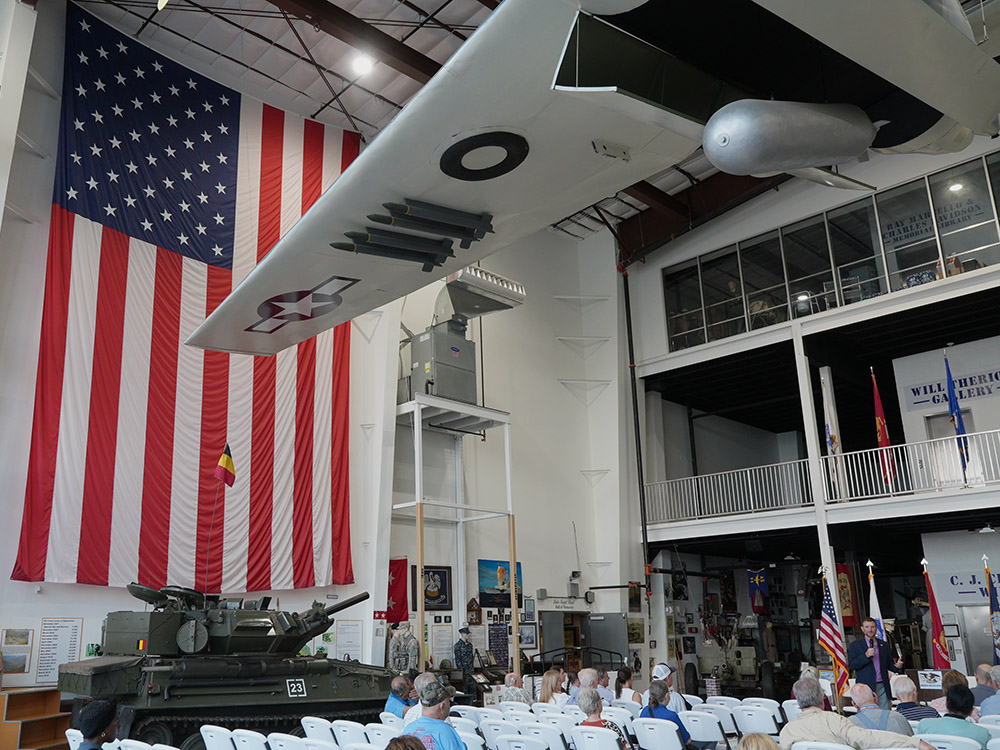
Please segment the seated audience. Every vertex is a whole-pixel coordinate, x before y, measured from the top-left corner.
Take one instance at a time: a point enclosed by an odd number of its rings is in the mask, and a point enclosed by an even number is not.
[[[812,665],[808,665],[803,667],[800,673],[800,677],[811,676],[818,681],[820,680],[820,673],[818,668]],[[824,690],[823,703],[823,710],[832,712],[833,708],[829,699]],[[795,698],[794,693],[791,698]]]
[[[966,687],[968,690],[968,682],[967,678],[963,673],[956,670],[949,670],[942,676],[942,694],[940,697],[930,701],[929,705],[939,712],[942,716],[947,713],[946,698],[948,691],[953,687],[959,685]],[[971,714],[972,721],[978,723],[981,716],[979,707],[974,707]]]
[[[975,701],[975,706],[981,706],[984,700],[992,696],[996,693],[996,688],[992,686],[991,673],[991,665],[987,664],[979,664],[975,671],[976,686],[971,688]]]
[[[676,724],[683,744],[687,745],[690,741],[690,735],[676,712],[670,709],[664,702],[670,691],[666,682],[661,680],[655,680],[651,683],[648,691],[649,695],[647,703],[640,712],[640,718],[648,718],[665,719]]]
[[[991,681],[992,685],[998,692],[992,696],[985,699],[980,707],[981,716],[1000,714],[1000,666],[993,666],[990,670]]]
[[[597,681],[596,688],[602,699],[606,705],[610,705],[615,698],[614,694],[609,687],[610,677],[606,669],[602,667],[597,667]]]
[[[105,743],[110,743],[115,740],[118,728],[117,705],[114,700],[94,700],[84,706],[80,711],[77,721],[77,727],[83,735],[84,739],[83,743],[79,746],[80,750],[100,750]]]
[[[917,747],[921,750],[934,750],[932,746],[916,737],[891,732],[865,729],[854,724],[838,713],[822,711],[823,693],[819,681],[810,676],[799,678],[793,687],[793,692],[802,711],[799,716],[787,723],[780,731],[780,750],[790,750],[795,742],[803,741],[830,742],[848,745],[858,750],[866,750],[870,748]]]
[[[402,735],[391,739],[386,747],[386,750],[426,750],[422,742],[413,736],[407,735]]]
[[[752,733],[743,735],[738,744],[736,750],[779,750],[778,744],[773,738],[768,735],[759,733]]]
[[[562,687],[559,681],[560,675],[560,670],[550,669],[543,674],[541,684],[542,684],[539,702],[563,706],[570,700],[568,695],[562,691]]]
[[[391,681],[390,688],[390,694],[383,709],[384,712],[392,713],[402,719],[407,709],[416,703],[413,687],[408,678],[404,675],[398,675]]]
[[[848,719],[856,725],[867,729],[889,731],[907,735],[913,734],[909,721],[898,712],[881,708],[874,693],[869,686],[863,683],[858,683],[850,690],[851,700],[859,711]]]
[[[641,704],[641,695],[631,688],[635,677],[632,671],[629,667],[623,667],[618,670],[615,685],[615,699],[620,700],[628,700]]]
[[[652,669],[652,679],[666,682],[670,691],[669,698],[665,704],[668,708],[677,713],[688,710],[687,705],[682,696],[672,690],[673,680],[673,674],[677,671],[674,667],[664,663],[659,663]],[[647,705],[649,701],[649,690],[647,689],[643,694],[640,703],[643,705]]]
[[[590,668],[586,668],[579,671],[578,676],[581,689],[586,688],[597,688],[598,673],[596,669]],[[568,699],[568,705],[577,705],[579,698],[579,692],[574,696]],[[609,702],[604,705],[611,705]]]
[[[532,702],[530,696],[523,686],[523,681],[520,675],[512,672],[506,674],[504,682],[505,686],[500,695],[500,701],[511,702],[518,702],[526,704],[530,706]]]
[[[933,708],[929,706],[924,706],[917,703],[917,687],[910,677],[903,676],[896,679],[893,683],[893,688],[899,701],[896,711],[909,721],[918,721],[925,718],[936,718],[941,715]]]
[[[567,691],[570,698],[574,697],[579,690],[580,686],[578,675],[576,671],[568,671],[567,676],[568,687]]]
[[[596,689],[592,687],[582,687],[577,694],[577,704],[588,717],[579,725],[609,729],[617,735],[621,750],[632,750],[630,745],[623,732],[614,722],[602,719],[601,714],[603,707],[603,701]],[[589,670],[581,670],[581,679],[584,672]]]
[[[467,750],[464,742],[451,724],[446,721],[449,715],[452,697],[457,693],[453,687],[443,685],[435,679],[419,688],[419,700],[423,710],[422,716],[403,729],[404,734],[416,737],[422,744],[425,750]]]
[[[423,707],[418,699],[415,705],[406,710],[403,718],[404,722],[403,726],[404,730],[413,722],[420,718],[423,713]],[[413,686],[418,696],[423,688],[437,680],[434,674],[429,672],[425,672],[418,675],[413,682]]]
[[[971,723],[968,719],[974,708],[974,697],[972,691],[964,684],[950,687],[945,697],[946,703],[946,712],[943,717],[923,719],[918,723],[918,734],[937,734],[964,737],[970,738],[980,743],[984,750],[991,737],[990,732],[984,727]]]

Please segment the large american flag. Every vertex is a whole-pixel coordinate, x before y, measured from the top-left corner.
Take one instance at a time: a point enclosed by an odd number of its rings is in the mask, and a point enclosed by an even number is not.
[[[133,581],[156,587],[171,584],[218,592],[294,588],[353,582],[349,531],[348,434],[349,324],[269,358],[230,355],[185,347],[182,342],[316,200],[358,153],[360,136],[297,117],[243,96],[170,61],[69,3],[67,19],[61,130],[50,230],[43,315],[25,504],[14,579],[122,586]],[[213,471],[228,440],[238,475],[233,487],[220,486]]]
[[[834,605],[827,579],[824,575],[823,580],[824,592],[819,633],[819,645],[829,653],[833,660],[836,687],[838,695],[843,695],[847,686],[849,675],[846,660],[846,653],[844,641],[838,625]]]

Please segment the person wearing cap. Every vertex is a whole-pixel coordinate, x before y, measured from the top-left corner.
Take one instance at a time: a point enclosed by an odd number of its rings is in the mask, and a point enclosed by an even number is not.
[[[431,672],[425,672],[420,674],[414,679],[413,684],[414,690],[417,696],[415,704],[406,711],[403,717],[404,721],[403,725],[404,729],[423,715],[423,707],[419,699],[420,692],[426,686],[437,681],[437,677]]]
[[[476,684],[472,677],[474,666],[474,648],[471,642],[471,630],[466,626],[459,629],[460,638],[453,646],[455,668],[463,671],[463,692],[475,695],[477,693]]]
[[[523,681],[520,675],[511,672],[506,674],[504,682],[505,686],[500,696],[500,702],[517,702],[526,704],[530,706],[532,701],[530,696],[523,686]]]
[[[677,670],[672,666],[662,662],[655,665],[652,672],[652,680],[663,680],[667,685],[669,690],[667,700],[663,703],[667,708],[676,713],[688,710],[687,704],[681,695],[672,690],[673,675]],[[642,705],[649,705],[649,690],[647,689],[642,695]]]
[[[390,682],[390,694],[383,709],[384,712],[392,713],[402,719],[408,708],[416,704],[416,693],[409,679],[403,675],[398,675]]]
[[[416,737],[424,746],[426,750],[466,750],[465,744],[453,726],[446,721],[451,707],[451,698],[457,693],[453,687],[443,685],[436,680],[425,685],[419,690],[419,697],[422,708],[422,716],[405,728],[403,734]]]
[[[83,735],[84,739],[78,750],[101,750],[104,743],[115,739],[118,727],[117,714],[117,706],[115,700],[97,700],[89,703],[82,708],[77,719],[77,727]]]

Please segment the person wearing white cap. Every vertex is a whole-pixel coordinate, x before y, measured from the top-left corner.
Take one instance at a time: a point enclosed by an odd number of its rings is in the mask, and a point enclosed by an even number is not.
[[[652,680],[663,680],[670,689],[669,695],[669,699],[664,705],[670,710],[676,713],[688,710],[687,705],[682,696],[678,693],[672,690],[673,675],[677,670],[672,666],[662,662],[655,665],[652,672]],[[647,689],[642,696],[642,705],[649,705],[649,690]]]

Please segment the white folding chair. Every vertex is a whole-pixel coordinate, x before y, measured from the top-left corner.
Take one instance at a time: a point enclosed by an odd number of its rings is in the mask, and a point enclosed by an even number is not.
[[[120,740],[116,739],[109,742],[105,742],[102,746],[102,750],[120,750]]]
[[[501,701],[498,705],[501,712],[505,714],[513,712],[521,712],[530,713],[532,709],[529,705],[518,701]]]
[[[706,712],[694,711],[683,711],[678,716],[689,733],[692,741],[699,743],[712,743],[709,747],[715,747],[720,743],[725,744],[727,750],[731,748],[729,741],[718,718]]]
[[[994,724],[984,724],[980,722],[981,726],[989,731],[991,735],[991,739],[995,739],[1000,738],[1000,725]]]
[[[349,743],[346,745],[341,745],[342,750],[379,750],[376,746],[366,742],[362,743]]]
[[[760,706],[740,705],[733,709],[732,713],[739,732],[744,735],[755,733],[767,734],[773,737],[778,736],[779,730],[777,723],[771,710]]]
[[[480,725],[483,719],[487,719],[504,720],[505,718],[504,714],[499,709],[487,708],[476,708],[479,715]]]
[[[473,706],[460,705],[452,705],[450,711],[459,714],[460,717],[474,721],[477,727],[478,727],[480,720],[479,709]]]
[[[737,698],[726,696],[711,696],[707,698],[705,703],[725,706],[731,710],[740,705],[741,701]]]
[[[526,712],[512,711],[506,715],[505,720],[521,727],[527,724],[532,724],[540,722],[541,719],[530,712]]]
[[[633,725],[638,745],[643,750],[683,750],[683,743],[676,723],[664,719],[648,718],[641,718],[633,721]]]
[[[365,732],[369,743],[378,747],[383,750],[391,739],[400,736],[401,732],[401,728],[391,727],[377,723],[370,723],[365,726]]]
[[[611,707],[623,708],[628,711],[629,711],[633,719],[638,718],[642,708],[641,704],[631,700],[617,699],[611,702]]]
[[[536,737],[526,736],[503,735],[497,738],[497,744],[498,750],[548,750],[548,746],[545,741]]]
[[[572,717],[561,713],[559,714],[549,714],[545,715],[540,718],[541,722],[555,726],[565,735],[568,741],[570,730],[579,723]]]
[[[774,717],[776,723],[779,727],[785,722],[785,718],[782,712],[780,704],[776,700],[760,697],[749,697],[742,700],[741,705],[759,706],[769,709]]]
[[[562,714],[562,709],[558,705],[547,703],[539,703],[535,702],[531,707],[532,712],[539,716],[555,714]]]
[[[333,735],[338,744],[342,747],[351,744],[368,744],[369,741],[365,730],[365,726],[357,722],[349,720],[338,719],[331,722]]]
[[[683,694],[682,692],[682,696],[689,706],[693,706],[698,705],[704,703],[703,699],[696,695],[690,694]]]
[[[800,741],[792,744],[792,750],[849,750],[850,746],[845,745],[838,743],[821,742],[811,741]]]
[[[121,750],[151,750],[151,745],[141,741],[133,739],[125,739],[120,741],[120,745]]]
[[[320,717],[308,716],[304,716],[299,720],[307,738],[335,741],[330,720]],[[394,718],[398,718],[393,715]]]
[[[1000,740],[994,739],[990,739],[987,744],[987,750],[1000,750]]]
[[[978,723],[981,725],[1000,725],[1000,714],[992,714],[988,715],[982,715]]]
[[[795,719],[801,713],[801,709],[796,699],[789,699],[782,702],[781,706],[786,718],[789,722]]]
[[[156,743],[151,746],[151,750],[180,750],[174,746],[164,744],[160,743]]]
[[[633,716],[629,710],[621,707],[612,706],[602,707],[601,717],[603,720],[610,721],[617,725],[626,737],[636,734],[632,728],[633,722]]]
[[[390,712],[382,711],[379,716],[381,722],[386,725],[395,726],[401,728],[403,724],[403,719],[400,717]],[[452,710],[456,710],[456,707],[452,707]]]
[[[505,735],[519,735],[519,730],[517,725],[512,722],[490,718],[484,718],[480,724],[480,730],[484,737],[487,745],[492,750],[498,750],[496,741],[498,737]]]
[[[586,714],[576,705],[570,705],[568,704],[562,707],[562,712],[566,715],[574,719],[577,724],[581,723],[587,719]]]
[[[448,722],[459,732],[465,732],[473,734],[478,734],[478,724],[476,720],[459,716],[452,716],[448,718]]]
[[[949,735],[927,734],[914,735],[939,750],[981,750],[981,745],[970,738]]]
[[[482,737],[475,733],[459,731],[458,733],[468,750],[485,750],[485,741]]]
[[[324,739],[318,739],[306,737],[301,739],[303,750],[339,750],[339,747],[333,739],[328,740]]]
[[[281,733],[271,733],[267,735],[267,742],[270,750],[303,750],[302,739],[292,735]]]
[[[726,734],[738,735],[739,731],[731,710],[724,705],[711,703],[706,702],[695,706],[693,710],[712,714],[719,720]]]
[[[233,743],[238,750],[268,750],[267,742],[267,738],[262,734],[252,730],[242,729],[237,729],[232,732]]]
[[[598,727],[574,726],[570,731],[570,737],[577,750],[620,750],[620,741],[617,733],[609,729]]]
[[[549,723],[536,723],[532,724],[523,724],[519,725],[520,733],[524,736],[534,737],[543,741],[547,744],[549,750],[567,750],[567,741],[562,730],[553,724]]]
[[[212,725],[201,725],[200,732],[207,750],[233,750],[232,733],[230,729],[224,727]]]
[[[82,743],[84,739],[81,730],[70,728],[65,730],[65,735],[69,745],[69,750],[76,750]]]

